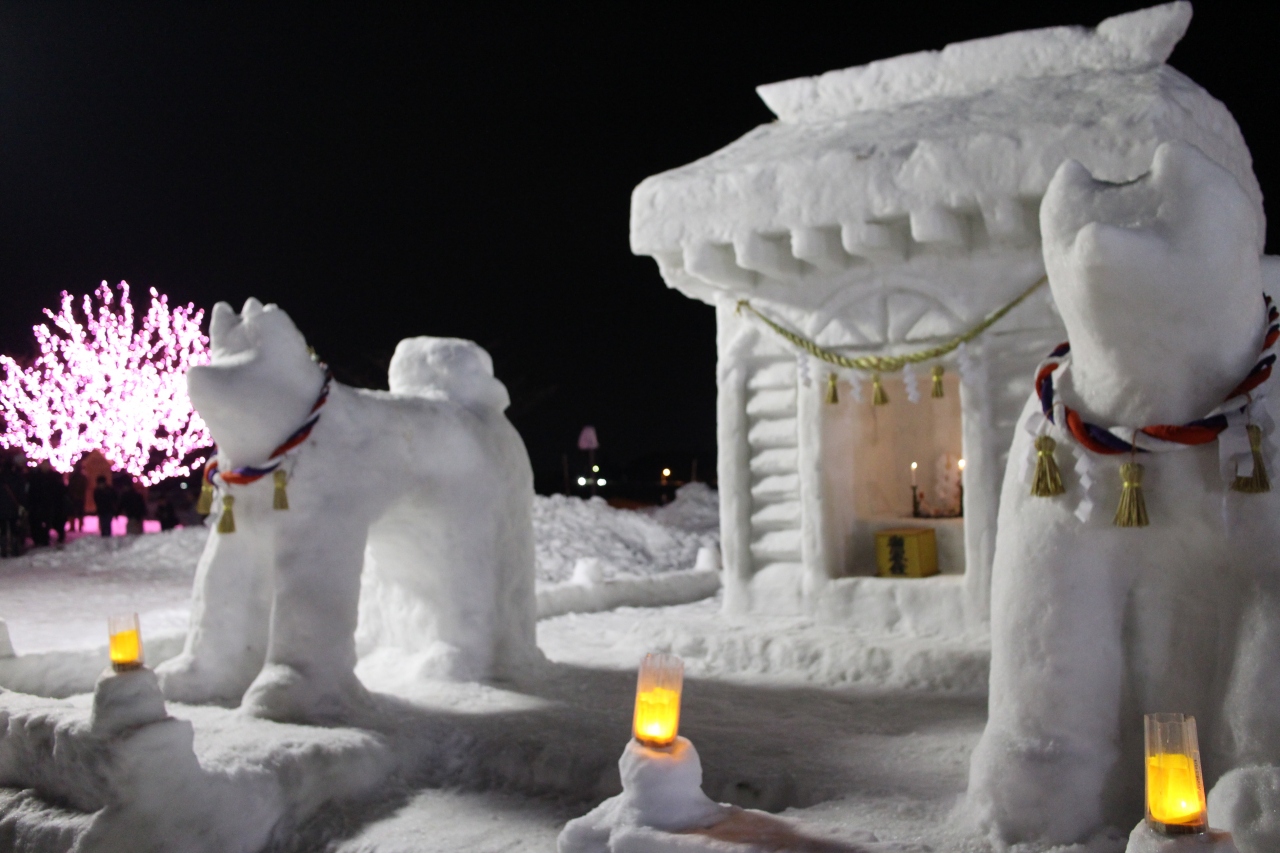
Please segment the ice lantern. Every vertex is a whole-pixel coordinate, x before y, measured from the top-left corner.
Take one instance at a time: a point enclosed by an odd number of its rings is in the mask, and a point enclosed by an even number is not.
[[[1160,713],[1145,715],[1146,789],[1146,820],[1153,830],[1166,835],[1196,834],[1207,831],[1206,801],[1203,783],[1195,718],[1181,714]]]
[[[633,725],[633,733],[636,740],[643,745],[652,748],[666,748],[674,742],[678,733],[684,664],[678,656],[662,653],[648,653],[644,658],[639,669]]]
[[[109,655],[112,668],[117,672],[141,668],[143,664],[143,654],[138,615],[132,613],[125,615],[115,615],[108,618],[109,644]]]

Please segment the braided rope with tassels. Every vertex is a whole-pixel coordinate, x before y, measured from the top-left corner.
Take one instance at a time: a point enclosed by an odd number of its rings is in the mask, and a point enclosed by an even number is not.
[[[762,313],[747,300],[738,300],[736,311],[740,314],[744,308],[752,313],[780,336],[819,360],[844,368],[879,373],[889,373],[899,371],[908,364],[915,364],[936,359],[946,355],[976,338],[1047,282],[1047,276],[1042,276],[1014,299],[993,312],[969,330],[941,344],[920,351],[893,356],[867,356],[849,357],[838,354],[821,346],[812,340],[788,329]]]

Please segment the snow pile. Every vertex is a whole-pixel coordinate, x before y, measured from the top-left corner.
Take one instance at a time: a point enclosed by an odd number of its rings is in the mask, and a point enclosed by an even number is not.
[[[535,498],[533,517],[538,583],[563,583],[573,579],[575,563],[581,558],[596,558],[601,561],[604,580],[626,576],[647,576],[693,568],[700,547],[718,547],[718,518],[710,508],[715,506],[716,494],[703,484],[691,484],[681,488],[674,503],[657,510],[645,512],[615,509],[598,496],[587,500],[559,495]]]
[[[717,492],[704,483],[695,482],[679,487],[674,501],[663,506],[642,511],[646,514],[665,525],[687,531],[701,533],[715,533],[719,530],[720,516],[719,498]]]

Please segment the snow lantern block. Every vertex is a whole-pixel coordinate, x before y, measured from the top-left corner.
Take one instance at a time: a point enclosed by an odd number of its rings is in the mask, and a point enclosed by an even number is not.
[[[114,615],[108,618],[109,646],[109,655],[112,669],[118,672],[141,668],[144,664],[143,649],[141,640],[139,620],[137,613]]]
[[[893,528],[876,532],[876,553],[879,577],[927,577],[938,573],[936,536],[933,528]]]
[[[675,742],[678,733],[683,677],[683,663],[679,657],[663,653],[648,653],[644,658],[639,669],[633,725],[633,733],[636,740],[646,746],[659,749],[668,747]]]
[[[1206,803],[1195,718],[1181,714],[1158,713],[1145,715],[1146,793],[1146,819],[1153,829],[1164,835],[1202,834],[1208,829]]]

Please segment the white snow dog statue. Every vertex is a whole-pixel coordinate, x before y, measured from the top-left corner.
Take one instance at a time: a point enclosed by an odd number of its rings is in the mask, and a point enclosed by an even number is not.
[[[1126,833],[1144,816],[1143,714],[1163,711],[1196,715],[1213,825],[1233,831],[1241,851],[1280,851],[1280,483],[1270,493],[1250,494],[1231,489],[1237,475],[1252,472],[1247,422],[1269,431],[1279,392],[1261,400],[1274,378],[1242,394],[1238,389],[1267,373],[1268,330],[1276,321],[1263,300],[1260,209],[1229,171],[1186,143],[1165,143],[1155,151],[1151,172],[1128,184],[1101,183],[1073,160],[1061,166],[1047,189],[1040,213],[1044,257],[1054,298],[1069,334],[1070,352],[1042,366],[1013,443],[999,509],[992,592],[992,659],[988,723],[971,761],[968,808],[998,844],[1068,844],[1103,838],[1108,825]],[[1032,496],[1029,473],[1040,434],[1054,438],[1065,494]],[[1121,463],[1139,462],[1149,527],[1114,524],[1122,492]],[[1213,437],[1222,420],[1200,423],[1228,400],[1227,429]],[[1096,447],[1123,448],[1128,442],[1151,452],[1098,453]],[[1136,432],[1142,426],[1191,424],[1191,429]],[[1188,445],[1162,452],[1161,435]]]
[[[541,657],[536,650],[531,468],[523,442],[503,413],[510,400],[485,351],[470,341],[424,337],[401,340],[390,363],[388,392],[351,388],[330,380],[285,311],[250,298],[238,316],[225,302],[214,306],[210,325],[211,362],[188,371],[189,396],[217,442],[215,513],[232,513],[234,533],[216,516],[196,574],[190,631],[183,654],[157,668],[166,697],[182,702],[240,704],[250,714],[281,720],[337,720],[364,704],[366,694],[355,673],[358,635],[362,652],[395,646],[421,675],[466,678],[494,677]]]

